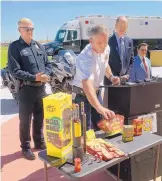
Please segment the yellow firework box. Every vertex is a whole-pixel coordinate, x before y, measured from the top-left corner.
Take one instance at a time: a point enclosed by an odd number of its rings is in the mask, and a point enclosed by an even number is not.
[[[56,157],[61,158],[62,158],[68,154],[72,149],[72,123],[71,116],[72,100],[72,96],[68,94],[62,93],[58,93],[50,95],[49,96],[43,99],[44,112],[45,130],[45,136],[47,147],[47,155]]]
[[[133,140],[134,136],[133,138],[134,134],[134,127],[131,125],[124,125],[123,130],[122,138],[123,142],[126,142],[133,141]]]

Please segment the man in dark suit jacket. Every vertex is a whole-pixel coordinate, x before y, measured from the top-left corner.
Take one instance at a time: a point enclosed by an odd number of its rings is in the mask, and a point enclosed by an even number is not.
[[[123,76],[129,74],[129,73],[131,70],[134,60],[133,46],[133,42],[132,39],[125,35],[128,26],[128,22],[126,18],[127,17],[121,16],[117,18],[115,27],[116,31],[110,38],[109,41],[110,51],[109,62],[113,75],[118,76]]]
[[[109,60],[109,64],[111,68],[112,72],[114,76],[122,76],[122,80],[124,80],[124,81],[129,79],[129,75],[131,71],[134,60],[133,46],[133,42],[132,39],[125,35],[126,32],[128,27],[128,22],[126,18],[127,17],[121,16],[117,18],[115,26],[116,31],[115,32],[110,38],[109,41],[110,51]],[[108,107],[108,99],[107,94],[108,96],[108,89],[105,89],[104,98],[103,100],[105,108],[106,107]],[[111,81],[109,80],[105,77],[104,84],[107,85],[111,84]]]

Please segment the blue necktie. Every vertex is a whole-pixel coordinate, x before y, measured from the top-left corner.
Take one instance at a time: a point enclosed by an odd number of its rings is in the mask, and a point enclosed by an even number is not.
[[[118,40],[120,40],[120,48],[119,46],[120,52],[120,56],[122,67],[120,74],[122,75],[125,74],[125,66],[124,65],[125,61],[124,57],[125,53],[125,49],[124,40],[122,37]]]

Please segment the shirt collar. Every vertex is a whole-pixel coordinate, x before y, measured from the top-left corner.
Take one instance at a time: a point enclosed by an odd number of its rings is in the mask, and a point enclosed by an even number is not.
[[[23,40],[21,36],[20,37],[19,39],[21,44],[27,44],[29,46],[34,45],[35,45],[35,42],[32,38],[31,43],[30,45],[29,45]]]
[[[138,54],[138,55],[140,58],[142,62],[143,58],[145,59],[146,57],[145,56],[143,57]]]
[[[115,35],[118,40],[120,40],[120,38],[124,39],[124,36],[120,37],[118,35],[116,31],[115,34]]]

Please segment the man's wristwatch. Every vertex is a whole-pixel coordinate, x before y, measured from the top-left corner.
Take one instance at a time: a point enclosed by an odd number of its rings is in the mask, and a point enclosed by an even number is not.
[[[109,79],[112,83],[112,78],[115,76],[111,75],[109,78]]]

